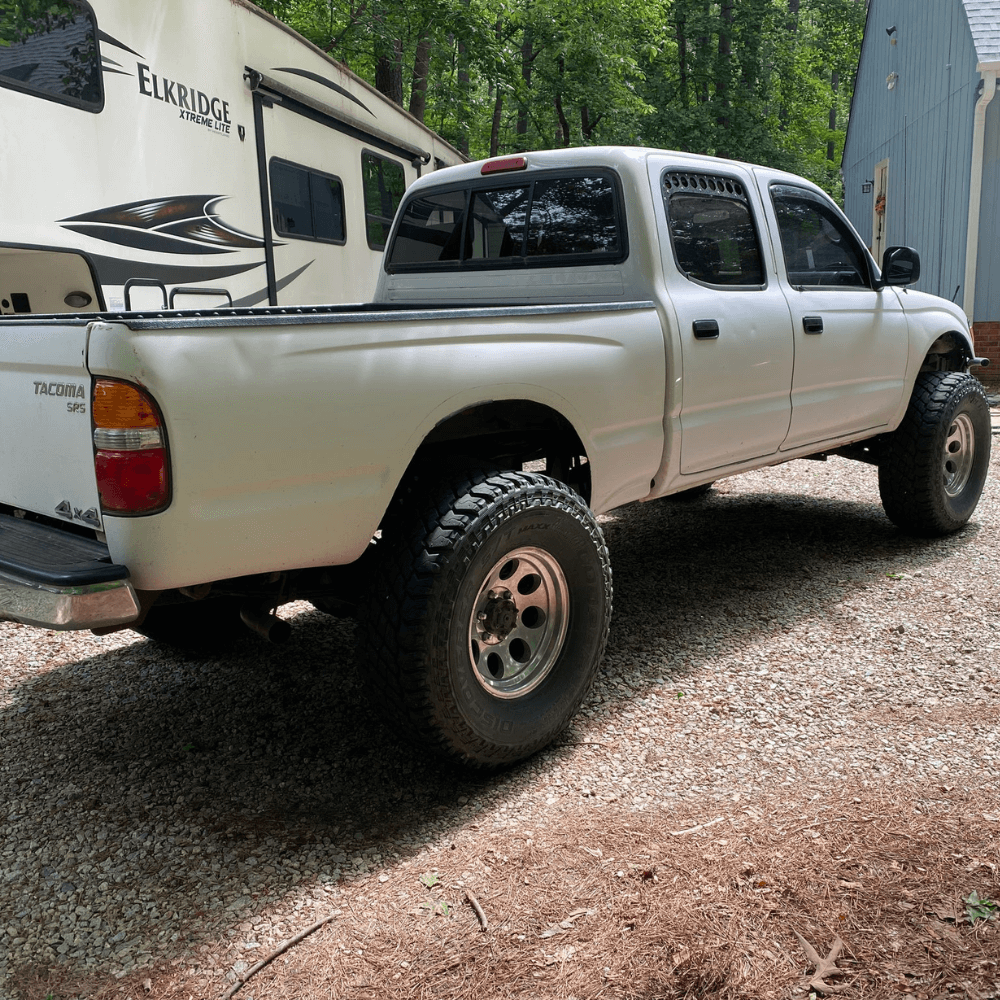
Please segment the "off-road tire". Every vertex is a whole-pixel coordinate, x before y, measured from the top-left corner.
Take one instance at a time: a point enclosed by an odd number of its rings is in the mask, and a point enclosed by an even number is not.
[[[199,601],[152,606],[140,625],[132,627],[134,631],[156,642],[182,651],[221,651],[229,648],[242,638],[249,636],[250,632],[239,617],[241,599],[228,597],[210,598]]]
[[[470,767],[495,768],[521,760],[548,744],[568,725],[588,691],[604,650],[611,616],[612,587],[609,555],[600,528],[583,500],[563,484],[539,473],[507,472],[459,478],[416,495],[383,534],[394,542],[383,549],[362,613],[359,634],[359,668],[376,708],[398,734]]]
[[[926,372],[918,375],[908,409],[900,426],[885,439],[883,455],[879,465],[879,489],[885,513],[901,530],[917,536],[932,537],[952,533],[965,525],[976,508],[985,482],[990,459],[991,425],[988,404],[979,382],[970,374],[958,372]]]

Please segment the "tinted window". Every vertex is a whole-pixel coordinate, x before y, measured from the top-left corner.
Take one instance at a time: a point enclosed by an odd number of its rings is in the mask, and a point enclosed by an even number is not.
[[[764,277],[759,242],[745,190],[740,182],[730,178],[674,172],[663,177],[663,194],[675,257],[678,267],[692,279],[715,285],[763,285]]]
[[[599,177],[570,177],[536,182],[534,187],[526,251],[528,256],[550,256],[568,254],[617,253],[619,249],[619,233],[615,208],[614,190],[609,178]]]
[[[397,162],[367,152],[362,154],[362,174],[366,220],[367,241],[372,249],[383,249],[387,241],[392,221],[406,187],[403,166]]]
[[[446,261],[459,261],[475,266],[549,266],[563,264],[605,263],[622,259],[628,250],[620,219],[617,185],[611,175],[541,177],[531,182],[522,177],[518,183],[488,187],[476,185],[464,190],[423,194],[407,204],[389,255],[388,268],[426,265]],[[467,220],[464,213],[465,205],[471,206]]]
[[[24,0],[16,3],[0,2],[0,85],[35,94],[92,111],[100,111],[103,106],[101,66],[96,24],[90,8],[79,0]]]
[[[270,167],[270,180],[275,229],[280,235],[327,242],[343,243],[345,239],[342,185],[337,178],[282,161],[272,160]]]
[[[869,286],[868,268],[862,251],[848,225],[835,209],[813,192],[790,185],[773,185],[771,193],[777,219],[782,250],[789,282],[794,285]]]
[[[522,257],[529,188],[524,186],[496,190],[478,191],[473,193],[470,233],[470,244],[467,250],[466,259],[477,260]]]
[[[423,264],[459,260],[466,202],[466,191],[431,192],[411,200],[406,207],[390,252],[390,264]]]

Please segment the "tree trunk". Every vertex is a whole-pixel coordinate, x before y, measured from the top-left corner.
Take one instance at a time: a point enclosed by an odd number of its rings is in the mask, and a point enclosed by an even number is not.
[[[829,127],[832,133],[837,129],[837,109],[836,98],[839,86],[839,72],[833,71],[831,75],[831,88],[834,98],[829,115]],[[832,135],[827,144],[827,159],[833,162],[835,155],[835,143]]]
[[[581,108],[581,131],[584,138],[588,143],[592,141],[593,132],[604,116],[603,112],[599,114],[595,117],[591,118],[588,106],[584,105]]]
[[[503,103],[503,91],[499,79],[496,84],[495,98],[491,129],[489,156],[494,157],[498,154],[499,136]],[[498,16],[495,30],[498,47],[502,40],[502,18]]]
[[[725,138],[721,133],[729,128],[730,120],[728,111],[730,104],[728,95],[731,66],[733,11],[733,0],[723,0],[720,11],[721,19],[718,46],[718,59],[715,92],[720,107],[715,120],[721,131],[716,144],[717,148],[716,155],[725,156],[724,148]]]
[[[570,131],[567,119],[566,119],[562,103],[561,87],[561,83],[565,70],[565,63],[564,59],[561,55],[557,61],[557,65],[560,82],[560,86],[555,96],[554,102],[560,128],[562,145],[569,146],[570,142]]]
[[[688,83],[687,42],[685,33],[686,27],[686,17],[682,14],[678,14],[677,18],[676,37],[678,50],[679,92],[681,106],[686,108],[689,102]]]
[[[403,103],[402,68],[402,41],[396,38],[392,43],[391,52],[378,53],[375,72],[375,84],[378,91],[401,107]]]
[[[521,49],[521,73],[525,86],[525,95],[530,94],[532,65],[534,56],[533,49],[533,33],[530,23],[524,27]],[[528,114],[527,99],[519,102],[515,133],[519,136],[526,136],[528,128]]]
[[[431,41],[429,35],[421,35],[417,43],[414,59],[409,110],[419,121],[424,122],[425,118],[430,63]]]

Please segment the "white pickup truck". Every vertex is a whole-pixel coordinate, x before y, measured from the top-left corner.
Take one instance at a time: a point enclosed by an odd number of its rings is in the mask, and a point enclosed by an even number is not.
[[[960,529],[974,512],[988,471],[990,430],[986,399],[968,367],[978,364],[965,315],[950,302],[905,288],[919,276],[919,259],[910,248],[890,248],[880,270],[842,213],[819,188],[795,176],[737,162],[640,148],[586,148],[533,153],[449,168],[413,183],[395,218],[374,303],[360,306],[4,317],[0,331],[0,617],[52,629],[126,628],[169,642],[244,622],[274,639],[287,627],[273,613],[284,602],[303,598],[332,613],[357,613],[361,664],[374,698],[400,731],[472,766],[496,766],[528,756],[562,731],[584,698],[602,654],[612,608],[611,568],[595,514],[626,503],[703,490],[720,477],[798,458],[837,454],[876,464],[885,512],[903,531],[931,536]],[[72,283],[88,270],[66,254]]]

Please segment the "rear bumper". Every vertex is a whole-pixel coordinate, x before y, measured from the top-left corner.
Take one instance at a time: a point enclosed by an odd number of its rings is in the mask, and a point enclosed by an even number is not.
[[[0,514],[0,618],[58,630],[83,629],[126,624],[139,616],[139,603],[125,567],[112,563],[108,549],[103,543],[44,524]]]

